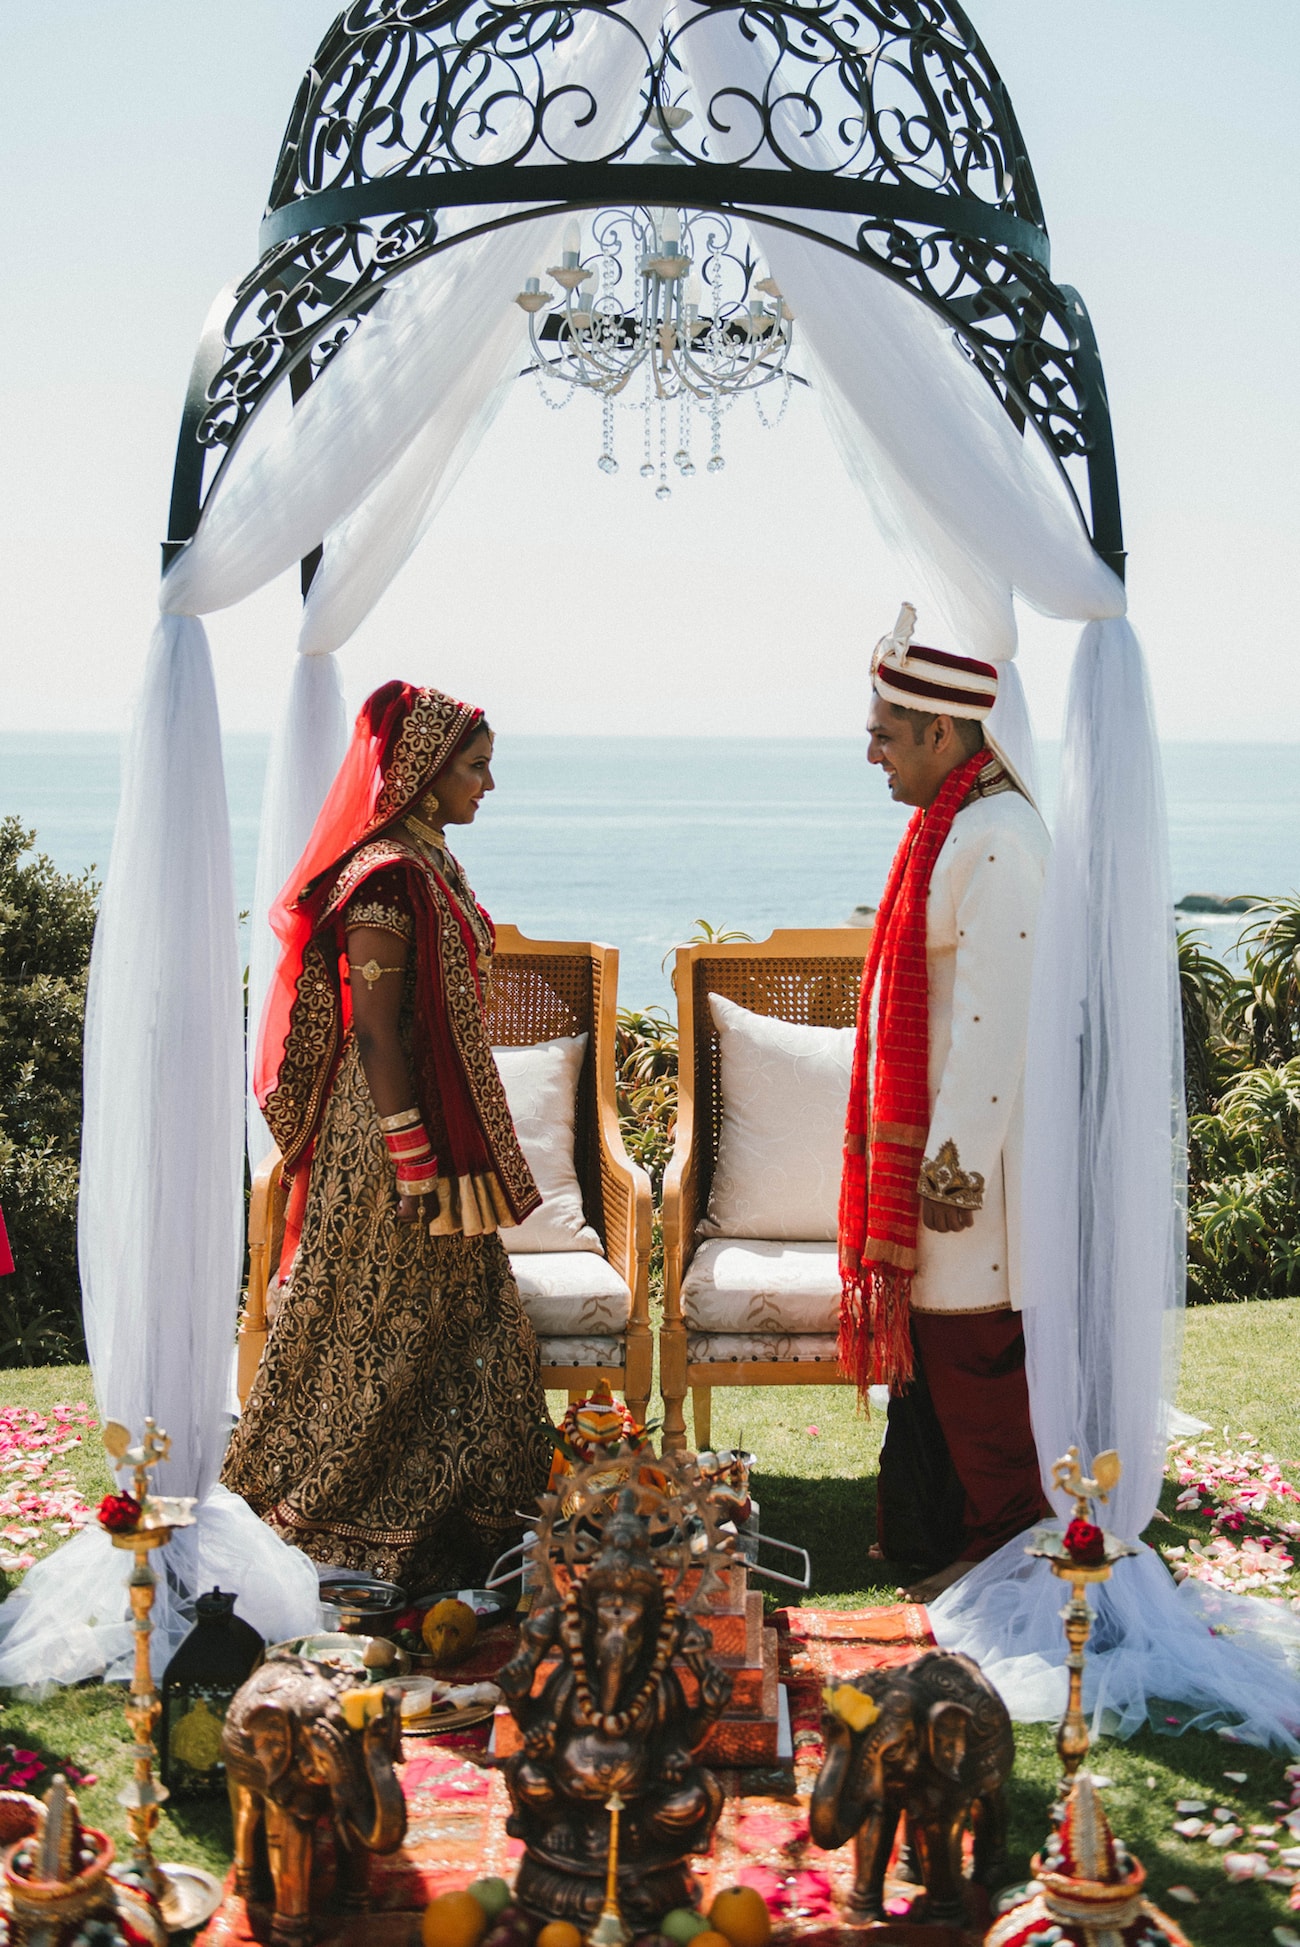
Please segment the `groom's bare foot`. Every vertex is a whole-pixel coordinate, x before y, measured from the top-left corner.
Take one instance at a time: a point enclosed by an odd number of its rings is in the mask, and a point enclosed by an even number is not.
[[[929,1603],[961,1579],[975,1564],[968,1560],[958,1559],[920,1581],[899,1590],[900,1596],[906,1600],[921,1604]]]

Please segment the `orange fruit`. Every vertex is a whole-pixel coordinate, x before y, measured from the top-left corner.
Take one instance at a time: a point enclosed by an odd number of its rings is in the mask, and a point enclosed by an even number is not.
[[[772,1932],[771,1917],[766,1903],[759,1892],[751,1886],[737,1885],[721,1891],[714,1899],[708,1915],[711,1926],[730,1943],[730,1947],[766,1947]],[[704,1947],[705,1936],[701,1936],[691,1947]]]
[[[732,1947],[727,1937],[715,1930],[708,1928],[694,1936],[691,1947]]]
[[[534,1947],[582,1947],[583,1937],[577,1927],[565,1920],[547,1923],[538,1934]]]
[[[435,1898],[426,1909],[422,1921],[422,1939],[425,1947],[477,1947],[489,1924],[484,1908],[469,1891],[448,1891]]]
[[[436,1665],[453,1664],[463,1659],[473,1645],[477,1630],[477,1619],[474,1609],[454,1598],[446,1598],[431,1607],[425,1616],[422,1627],[422,1635],[426,1648]]]

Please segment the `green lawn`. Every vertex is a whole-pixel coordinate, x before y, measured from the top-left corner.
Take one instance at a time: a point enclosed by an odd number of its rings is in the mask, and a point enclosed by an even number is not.
[[[874,1532],[875,1467],[884,1416],[863,1417],[849,1388],[723,1389],[713,1395],[713,1445],[745,1444],[760,1456],[756,1480],[765,1531],[808,1546],[813,1560],[813,1602],[841,1608],[894,1599],[894,1579],[867,1551]],[[1176,1738],[1145,1732],[1127,1743],[1104,1741],[1094,1766],[1114,1781],[1106,1796],[1117,1828],[1143,1860],[1157,1900],[1173,1885],[1190,1886],[1201,1898],[1193,1907],[1166,1902],[1199,1947],[1263,1947],[1279,1924],[1294,1923],[1284,1890],[1259,1884],[1231,1886],[1205,1843],[1180,1841],[1171,1831],[1176,1799],[1191,1796],[1234,1811],[1245,1826],[1277,1817],[1269,1802],[1282,1796],[1284,1758],[1195,1733]],[[1300,1408],[1293,1375],[1300,1369],[1300,1300],[1195,1310],[1188,1314],[1180,1404],[1215,1429],[1254,1433],[1292,1481],[1300,1478]],[[72,1759],[101,1780],[83,1794],[87,1815],[123,1841],[125,1828],[114,1796],[129,1772],[120,1690],[91,1684],[32,1705],[11,1697],[0,1706],[0,1741]],[[1023,1879],[1042,1836],[1057,1770],[1050,1726],[1017,1727],[1017,1769],[1012,1790],[1013,1872]],[[174,1807],[161,1821],[158,1855],[223,1869],[229,1858],[229,1826],[223,1804]],[[93,1397],[84,1367],[0,1373],[0,1401],[47,1411],[57,1403]],[[89,1440],[65,1458],[86,1497],[95,1501],[110,1484],[102,1456]],[[1154,1524],[1147,1537],[1155,1544],[1208,1531],[1192,1517]],[[1162,1503],[1169,1514],[1178,1489],[1168,1482]],[[1225,1779],[1226,1769],[1248,1774],[1244,1786]]]

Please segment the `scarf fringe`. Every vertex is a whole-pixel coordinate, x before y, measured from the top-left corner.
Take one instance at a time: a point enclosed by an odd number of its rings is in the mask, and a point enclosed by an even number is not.
[[[865,1402],[870,1386],[883,1384],[897,1390],[911,1381],[914,1371],[910,1325],[912,1269],[871,1261],[855,1272],[845,1274],[843,1280],[837,1353],[841,1365]]]

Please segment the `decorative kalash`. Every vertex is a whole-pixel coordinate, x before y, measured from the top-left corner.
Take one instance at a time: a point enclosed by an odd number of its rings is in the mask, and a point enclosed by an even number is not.
[[[151,1616],[157,1579],[150,1562],[151,1550],[167,1545],[176,1529],[193,1525],[193,1497],[161,1497],[149,1492],[149,1472],[170,1455],[170,1437],[147,1417],[141,1441],[133,1445],[129,1428],[110,1420],[103,1429],[103,1443],[116,1470],[132,1469],[131,1491],[104,1498],[98,1514],[114,1545],[136,1557],[127,1584],[135,1631],[135,1662],[125,1714],[134,1739],[134,1777],[120,1795],[133,1840],[132,1872],[149,1895],[158,1901],[168,1932],[193,1929],[212,1915],[221,1899],[220,1882],[200,1869],[173,1864],[159,1865],[152,1852],[152,1835],[170,1791],[153,1779],[156,1754],[153,1737],[162,1708],[150,1669]]]
[[[713,1657],[702,1617],[731,1562],[707,1490],[690,1456],[671,1456],[660,1462],[645,1448],[614,1469],[608,1454],[570,1466],[557,1493],[546,1496],[531,1559],[538,1582],[517,1655],[498,1676],[519,1734],[503,1766],[512,1807],[508,1829],[526,1848],[516,1884],[517,1903],[543,1919],[572,1922],[599,1947],[611,1947],[653,1927],[666,1912],[692,1904],[688,1855],[707,1849],[724,1800],[720,1785],[699,1760],[700,1747],[730,1698],[733,1678]]]
[[[1085,1592],[1088,1583],[1108,1580],[1114,1562],[1137,1551],[1092,1520],[1091,1500],[1106,1501],[1121,1477],[1120,1457],[1111,1450],[1095,1456],[1092,1477],[1083,1476],[1076,1447],[1053,1466],[1053,1485],[1075,1499],[1075,1515],[1062,1534],[1044,1530],[1028,1552],[1048,1559],[1054,1573],[1071,1585],[1071,1601],[1062,1613],[1069,1647],[1070,1698],[1056,1738],[1069,1794],[1041,1854],[1032,1861],[1036,1890],[998,1918],[986,1936],[986,1947],[1145,1947],[1191,1947],[1180,1927],[1143,1896],[1145,1870],[1111,1831],[1097,1782],[1084,1765],[1091,1740],[1082,1707],[1084,1648],[1092,1622]]]
[[[43,1802],[20,1792],[0,1793],[0,1842],[4,1847],[3,1885],[0,1889],[0,1945],[18,1947],[163,1947],[167,1936],[156,1900],[143,1888],[111,1873],[116,1851],[108,1835],[82,1823],[77,1802],[62,1776],[57,1776]]]

